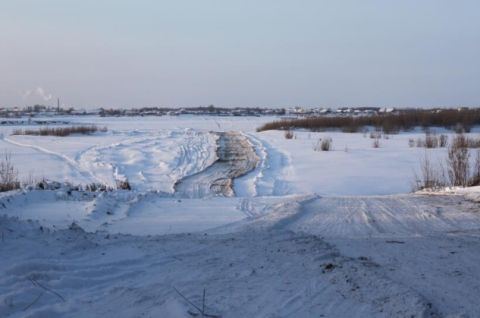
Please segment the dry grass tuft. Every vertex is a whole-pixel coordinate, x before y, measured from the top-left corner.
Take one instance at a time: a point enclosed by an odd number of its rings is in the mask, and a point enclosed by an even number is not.
[[[316,151],[328,151],[332,150],[333,141],[332,138],[328,137],[323,137],[325,138],[320,138],[313,146],[313,150]]]
[[[330,129],[337,129],[346,132],[356,132],[361,131],[363,127],[373,127],[388,134],[392,134],[397,133],[401,130],[409,130],[416,127],[443,127],[457,131],[469,132],[472,126],[476,125],[480,125],[480,109],[445,109],[443,110],[423,110],[407,111],[398,113],[378,114],[367,116],[348,116],[340,115],[312,117],[308,118],[284,120],[275,121],[267,123],[258,128],[257,131],[274,130],[283,130],[297,128],[302,128],[314,131],[320,131]]]
[[[13,135],[24,135],[45,136],[52,136],[63,137],[68,136],[72,134],[89,134],[97,132],[105,132],[108,130],[107,127],[100,128],[94,125],[87,126],[78,126],[62,127],[54,128],[48,127],[37,129],[17,129],[13,131]]]
[[[19,189],[21,185],[18,179],[18,172],[14,166],[11,159],[11,155],[9,153],[5,153],[0,162],[0,192],[4,192]]]
[[[289,130],[288,130],[286,131],[285,131],[284,135],[285,139],[292,139],[294,138],[294,134],[293,131]]]

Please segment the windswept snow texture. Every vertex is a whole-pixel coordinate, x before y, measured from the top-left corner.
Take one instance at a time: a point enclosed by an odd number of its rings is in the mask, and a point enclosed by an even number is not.
[[[65,316],[72,317],[112,315],[121,317],[166,315],[170,317],[184,317],[200,312],[180,295],[177,290],[198,308],[205,288],[207,312],[225,317],[444,317],[475,317],[480,308],[477,298],[480,276],[479,262],[480,234],[480,220],[477,203],[463,200],[461,196],[405,196],[382,198],[347,198],[338,205],[332,204],[337,198],[310,197],[293,197],[266,205],[264,210],[241,221],[202,233],[155,236],[131,236],[106,232],[86,233],[77,225],[54,231],[35,222],[21,222],[12,218],[0,218],[0,231],[4,233],[1,252],[8,257],[0,265],[0,300],[0,314],[13,317],[34,316]],[[162,204],[146,196],[137,208],[142,209],[142,204]],[[250,204],[243,199],[240,205],[245,208]],[[397,217],[391,216],[399,207],[401,211]],[[228,200],[232,198],[216,198],[208,201]],[[402,206],[413,206],[411,210],[402,210]],[[228,208],[215,205],[211,210]],[[432,228],[427,227],[431,219]]]
[[[56,137],[14,136],[5,137],[1,142],[7,147],[8,151],[14,154],[23,178],[27,171],[36,179],[44,178],[60,181],[65,181],[75,184],[101,183],[114,188],[117,182],[127,180],[136,191],[154,190],[169,193],[173,193],[175,183],[183,177],[202,171],[216,160],[216,135],[206,132],[201,132],[188,129],[180,129],[167,131],[149,132],[144,131],[124,132],[110,132],[105,135],[99,134],[88,136]],[[31,162],[33,158],[41,161]]]
[[[422,157],[426,154],[434,161],[445,157],[446,149],[410,148],[407,141],[424,136],[419,130],[380,139],[380,148],[374,148],[367,134],[356,134],[296,131],[294,139],[285,139],[282,131],[256,132],[255,128],[272,118],[180,117],[111,118],[74,117],[67,120],[108,126],[108,132],[64,137],[10,136],[11,127],[1,127],[0,148],[10,152],[21,175],[80,184],[99,182],[114,187],[118,181],[129,180],[133,190],[87,192],[63,183],[54,189],[0,192],[0,317],[201,317],[201,311],[211,316],[234,317],[477,317],[480,310],[480,188],[450,189],[437,193],[408,193]],[[313,146],[319,138],[333,138],[333,150],[327,152],[315,151]]]
[[[306,232],[326,237],[339,238],[352,238],[413,237],[425,235],[433,235],[437,233],[447,233],[475,231],[480,229],[480,208],[478,204],[472,203],[459,196],[400,195],[393,196],[341,197],[325,197],[303,205],[301,211],[292,218],[281,222],[289,221],[285,226],[290,230]]]
[[[220,231],[224,227],[233,226],[236,222],[252,220],[277,208],[278,205],[290,200],[295,200],[296,196],[286,197],[266,197],[246,198],[211,196],[200,198],[181,198],[154,192],[150,193],[138,193],[131,191],[118,191],[94,193],[61,189],[56,191],[44,190],[5,193],[0,195],[0,215],[5,214],[25,220],[36,220],[43,226],[49,228],[66,229],[74,222],[89,232],[106,231],[110,233],[123,233],[137,235],[147,235],[200,232],[213,230]]]
[[[138,137],[131,137],[123,141],[107,146],[93,147],[78,155],[78,161],[82,166],[91,171],[98,177],[106,182],[111,183],[115,180],[128,180],[136,190],[155,190],[172,193],[174,184],[183,177],[202,171],[216,160],[215,151],[215,135],[188,130],[183,131],[169,131],[165,133],[159,133],[152,136],[143,134]]]
[[[234,180],[234,192],[239,196],[252,196],[315,193],[323,195],[386,195],[412,192],[415,172],[419,173],[421,160],[427,154],[434,163],[446,157],[446,148],[429,149],[409,147],[409,139],[425,138],[424,131],[418,130],[380,138],[380,148],[374,148],[368,133],[315,132],[295,131],[295,138],[286,140],[283,131],[267,131],[258,133],[254,130],[265,122],[277,119],[265,117],[233,117],[165,116],[163,117],[121,118],[80,117],[58,119],[71,122],[107,126],[110,131],[89,136],[51,137],[25,136],[10,136],[11,131],[21,126],[0,127],[4,140],[0,139],[0,149],[15,153],[15,161],[22,178],[32,177],[79,183],[100,182],[115,186],[117,179],[128,178],[136,190],[155,190],[172,193],[175,183],[185,177],[202,171],[216,160],[216,135],[210,132],[240,131],[253,146],[259,159],[256,169],[250,173]],[[320,138],[332,138],[333,146],[331,152],[314,151],[314,146]],[[474,129],[470,136],[479,137],[478,130]],[[431,129],[439,133],[454,134],[438,129]]]
[[[450,196],[434,195],[400,195],[380,197],[334,197],[312,200],[303,205],[299,212],[278,222],[282,228],[298,232],[322,236],[326,241],[335,246],[341,254],[354,258],[372,260],[379,271],[394,283],[407,286],[426,299],[433,310],[441,316],[452,317],[476,317],[480,311],[480,305],[477,300],[480,289],[480,207],[479,203],[459,195]],[[477,197],[480,192],[478,187],[470,190],[471,197]]]

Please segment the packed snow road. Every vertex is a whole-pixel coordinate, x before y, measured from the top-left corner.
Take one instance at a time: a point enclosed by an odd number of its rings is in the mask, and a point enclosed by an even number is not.
[[[248,173],[255,168],[259,160],[252,146],[246,137],[242,134],[238,132],[220,132],[217,141],[217,148],[216,153],[218,160],[204,170],[198,173],[179,180],[175,186],[175,192],[177,196],[182,197],[197,198],[212,195],[233,196],[235,193],[233,187],[233,179]]]
[[[351,197],[325,198],[314,196],[279,198],[266,202],[264,198],[241,199],[243,208],[264,204],[262,211],[231,223],[191,234],[186,228],[184,234],[153,236],[134,236],[118,234],[106,227],[100,233],[85,232],[77,224],[60,230],[34,222],[26,222],[10,217],[2,218],[0,224],[3,239],[0,249],[5,261],[0,264],[0,313],[5,316],[52,316],[115,315],[120,317],[164,315],[171,317],[186,317],[199,313],[193,304],[200,308],[202,293],[206,290],[206,312],[224,317],[268,316],[291,317],[461,317],[475,317],[480,310],[480,304],[476,300],[480,287],[480,216],[477,202],[465,200],[463,196],[402,195],[386,197]],[[155,197],[146,196],[120,232],[128,232],[128,226],[136,228],[135,214]],[[211,198],[203,204],[213,204],[212,209],[226,210],[231,198]],[[8,211],[10,204],[19,204],[11,197],[0,204]],[[186,198],[175,209],[183,209]],[[97,200],[97,214],[103,212]],[[227,200],[224,206],[219,205],[220,200]],[[26,194],[24,200],[34,200]],[[152,205],[162,205],[162,200]]]

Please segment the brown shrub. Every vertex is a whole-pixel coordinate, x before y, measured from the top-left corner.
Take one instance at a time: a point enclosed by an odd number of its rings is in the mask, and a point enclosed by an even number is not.
[[[419,176],[415,174],[415,190],[430,189],[438,189],[446,186],[447,182],[445,174],[443,165],[434,166],[431,161],[426,152],[423,158],[422,157],[420,171],[421,175]]]
[[[476,157],[473,169],[473,174],[471,178],[470,177],[469,185],[472,186],[479,186],[480,184],[480,149],[478,149],[476,153]]]
[[[466,137],[462,134],[457,134],[454,138],[451,145],[448,149],[448,160],[447,158],[448,173],[450,181],[453,186],[467,186],[469,182],[469,159],[468,142]]]
[[[372,126],[379,129],[386,133],[391,134],[396,133],[401,130],[408,130],[417,127],[443,127],[468,132],[473,125],[480,125],[480,109],[445,109],[441,110],[423,110],[403,111],[399,113],[376,114],[367,116],[357,116],[359,117],[341,115],[314,117],[307,118],[275,121],[267,123],[258,128],[257,131],[272,130],[278,129],[282,130],[296,128],[303,128],[312,130],[339,129],[343,131],[360,131],[362,127]]]
[[[427,131],[424,138],[423,139],[419,138],[417,139],[416,146],[418,147],[431,148],[446,147],[446,146],[448,142],[448,136],[443,134],[439,135],[439,136],[435,134],[428,131]],[[410,146],[410,142],[409,140],[409,144]]]
[[[131,190],[131,187],[128,180],[117,180],[117,189],[127,190]]]
[[[285,130],[284,137],[287,139],[293,139],[294,135],[294,134],[291,130],[287,130],[286,132]]]
[[[94,133],[98,131],[103,132],[107,132],[107,127],[100,128],[94,125],[87,126],[79,126],[61,127],[53,128],[49,127],[45,127],[38,129],[17,129],[13,131],[12,135],[25,135],[46,136],[54,136],[63,137],[68,136],[72,134],[89,134]]]
[[[467,141],[468,148],[480,148],[480,137],[469,137],[468,136]]]
[[[332,148],[332,142],[333,142],[332,138],[328,137],[324,137],[326,138],[321,138],[314,144],[313,149],[315,151],[330,151]]]
[[[444,134],[441,134],[439,138],[439,146],[443,148],[447,146],[448,142],[448,136]]]
[[[10,153],[5,153],[3,157],[0,162],[0,192],[15,190],[20,188],[20,182],[18,179],[18,172],[15,168],[12,162]]]
[[[439,144],[437,136],[434,134],[428,133],[427,131],[425,138],[425,142],[424,144],[425,148],[437,148]]]

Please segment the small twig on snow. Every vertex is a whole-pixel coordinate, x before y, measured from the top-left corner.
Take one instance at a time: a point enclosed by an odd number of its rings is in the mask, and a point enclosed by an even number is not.
[[[205,312],[205,297],[206,291],[204,287],[203,291],[203,295],[202,306],[202,314],[206,313]]]
[[[43,292],[41,292],[32,302],[23,309],[23,311],[25,311],[35,304],[41,297],[43,294]]]
[[[202,309],[201,309],[194,304],[175,287],[173,285],[174,290],[186,301],[201,313],[203,314],[203,313]]]
[[[37,281],[32,278],[29,278],[33,285],[39,287],[52,294],[56,296],[62,300],[64,302],[66,301],[64,297],[58,293],[51,289],[45,286],[44,286]]]
[[[398,244],[403,244],[406,242],[394,240],[388,240],[384,242],[387,242],[385,243]]]
[[[218,315],[214,315],[205,313],[205,299],[206,291],[204,288],[203,293],[203,300],[202,309],[201,309],[192,302],[177,289],[173,286],[172,285],[173,288],[183,299],[197,310],[199,311],[202,316],[203,317],[216,318],[220,318],[222,317]],[[188,312],[191,314],[193,313]]]

